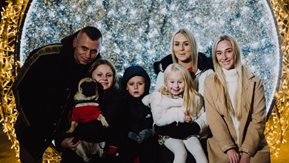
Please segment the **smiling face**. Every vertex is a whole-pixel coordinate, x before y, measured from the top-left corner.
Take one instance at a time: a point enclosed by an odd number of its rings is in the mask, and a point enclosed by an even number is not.
[[[185,86],[185,82],[183,77],[181,73],[182,72],[177,71],[173,71],[169,73],[167,77],[166,85],[168,90],[172,95],[177,96],[182,95],[184,91]]]
[[[131,78],[127,83],[127,88],[126,88],[131,96],[135,97],[136,98],[137,98],[143,95],[145,91],[145,78],[141,76],[135,76]]]
[[[191,45],[188,39],[184,34],[180,33],[179,33],[175,35],[173,42],[173,47],[174,53],[178,61],[178,63],[187,63],[192,61],[192,52]]]
[[[226,40],[223,40],[219,42],[216,48],[216,58],[220,66],[225,69],[228,70],[235,68],[235,57],[232,45],[230,41]]]
[[[99,53],[99,50],[101,42],[101,38],[94,40],[90,39],[86,33],[81,33],[80,35],[73,40],[74,54],[75,59],[76,59],[79,64],[85,65],[91,62],[96,58]]]
[[[114,74],[110,66],[106,64],[102,64],[98,66],[92,73],[92,78],[96,80],[98,82],[103,86],[103,90],[107,90],[107,89],[111,88],[112,84],[113,86]]]

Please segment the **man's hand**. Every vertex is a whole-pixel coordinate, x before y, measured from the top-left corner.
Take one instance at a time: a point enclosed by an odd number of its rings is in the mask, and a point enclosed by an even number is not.
[[[62,147],[66,149],[75,150],[77,146],[80,142],[81,141],[73,142],[74,137],[69,137],[71,138],[66,138],[62,140],[61,145]]]

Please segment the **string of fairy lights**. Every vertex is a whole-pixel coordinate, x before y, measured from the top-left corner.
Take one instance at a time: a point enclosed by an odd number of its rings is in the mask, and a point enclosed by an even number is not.
[[[0,28],[0,75],[1,90],[0,121],[5,132],[12,144],[11,148],[15,149],[18,158],[18,144],[13,126],[17,118],[17,112],[11,88],[15,78],[29,51],[35,48],[51,42],[58,42],[63,37],[86,25],[95,25],[104,33],[104,41],[102,49],[103,55],[111,59],[120,73],[128,66],[132,64],[139,64],[144,67],[153,78],[154,75],[150,66],[155,61],[168,54],[171,35],[175,30],[181,27],[191,28],[199,44],[199,50],[210,56],[210,47],[215,37],[225,33],[235,36],[243,49],[243,61],[258,75],[263,79],[266,91],[267,109],[273,108],[267,123],[265,134],[270,147],[272,161],[284,157],[281,146],[286,143],[288,132],[289,100],[288,89],[288,57],[289,53],[288,10],[289,1],[283,0],[274,0],[268,1],[246,0],[234,1],[206,0],[201,3],[195,0],[191,0],[186,4],[180,3],[181,1],[146,0],[142,1],[124,1],[120,2],[105,0],[89,1],[65,0],[61,1],[55,0],[20,0],[16,1],[6,0],[8,4],[1,13],[2,17]],[[45,154],[44,161],[51,161],[58,162],[61,158],[59,154],[50,147]],[[16,49],[16,44],[20,45],[20,49]],[[26,7],[31,3],[27,13]],[[274,97],[275,103],[271,102]],[[274,16],[270,9],[271,6]]]

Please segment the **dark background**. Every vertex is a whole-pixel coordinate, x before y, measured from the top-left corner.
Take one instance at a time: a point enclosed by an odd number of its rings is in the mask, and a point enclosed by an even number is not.
[[[9,5],[8,4],[5,0],[0,0],[0,12],[2,12],[5,6]],[[0,20],[2,17],[2,15],[0,15]]]

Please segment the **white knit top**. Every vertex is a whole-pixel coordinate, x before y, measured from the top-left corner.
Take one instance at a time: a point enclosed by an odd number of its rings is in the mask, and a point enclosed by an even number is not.
[[[237,89],[238,82],[238,78],[236,69],[233,69],[229,70],[223,69],[224,75],[225,75],[225,79],[227,84],[228,91],[233,107],[234,110],[235,108],[235,102],[234,102],[236,97],[235,97]],[[234,116],[230,111],[231,118],[233,122],[235,129],[237,137],[237,139],[236,143],[239,144],[239,133],[240,123],[236,116]]]

